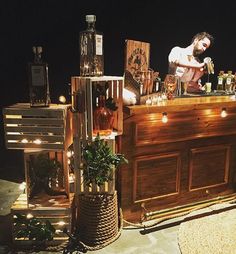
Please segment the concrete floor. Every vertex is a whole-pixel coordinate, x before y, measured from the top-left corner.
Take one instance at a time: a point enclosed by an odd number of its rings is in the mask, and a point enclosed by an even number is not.
[[[189,218],[193,218],[197,215],[203,215],[210,214],[212,207],[215,211],[226,206],[235,208],[235,202],[232,204],[222,204],[214,205],[208,208],[197,210],[188,215],[173,219],[168,220],[151,227],[147,226],[154,222],[148,222],[145,229],[131,226],[127,227],[123,227],[119,238],[109,245],[99,250],[93,251],[88,251],[85,253],[108,254],[180,254],[178,243],[178,230],[180,226],[180,223]],[[51,252],[47,251],[35,252],[17,251],[12,247],[11,240],[12,235],[11,230],[11,222],[10,209],[12,204],[22,192],[19,188],[20,184],[13,181],[0,179],[0,254],[13,254],[36,253],[62,253],[62,251],[58,252]],[[82,253],[74,251],[73,254]]]
[[[178,254],[180,253],[178,245],[177,236],[179,224],[178,220],[174,219],[162,223],[155,227],[144,230],[141,228],[127,227],[122,229],[120,237],[115,241],[102,249],[94,251],[87,251],[87,253],[108,254],[115,254],[119,253],[126,254],[135,254],[139,253],[144,254]],[[12,204],[16,199],[22,191],[19,188],[19,183],[17,183],[0,179],[0,254],[4,254],[17,253],[22,254],[27,252],[23,251],[13,251],[11,244],[11,225],[10,208]],[[51,253],[46,251],[36,252],[39,253]]]

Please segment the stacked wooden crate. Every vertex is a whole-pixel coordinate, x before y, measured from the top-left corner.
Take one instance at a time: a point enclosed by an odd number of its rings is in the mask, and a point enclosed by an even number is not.
[[[89,187],[84,184],[82,173],[83,167],[83,162],[81,150],[88,142],[92,141],[95,136],[93,132],[94,127],[93,124],[93,113],[95,109],[94,96],[93,91],[95,91],[97,85],[102,86],[108,86],[106,93],[106,98],[111,97],[117,106],[117,110],[113,112],[114,117],[113,130],[110,136],[101,136],[101,138],[106,140],[113,152],[118,151],[116,137],[122,134],[123,130],[123,94],[124,78],[115,76],[89,77],[84,77],[76,76],[71,78],[72,90],[72,106],[74,110],[73,117],[73,139],[75,159],[76,186],[75,191],[77,195],[84,194],[114,193],[115,189],[115,177],[113,177],[114,180],[108,182],[104,186],[100,187],[95,184]]]
[[[74,200],[74,194],[69,192],[69,170],[67,150],[72,143],[72,120],[71,116],[70,105],[59,105],[53,104],[49,107],[41,108],[33,108],[27,103],[19,103],[3,109],[5,140],[6,147],[9,149],[20,149],[24,150],[24,158],[26,185],[25,193],[18,197],[11,209],[13,219],[17,214],[25,215],[30,214],[37,219],[44,221],[48,220],[55,227],[56,231],[55,241],[51,244],[56,244],[63,241],[68,238],[66,234],[62,233],[62,225],[70,231],[72,230]],[[58,176],[57,183],[57,187],[64,189],[65,195],[56,195],[51,196],[46,193],[42,192],[30,198],[30,184],[31,180],[29,171],[32,160],[40,154],[46,154],[48,158],[58,161],[62,167],[62,174]],[[18,238],[13,234],[13,242],[16,244],[25,245],[30,243],[29,239]],[[20,229],[14,228],[15,224],[13,220],[13,232],[17,232]]]

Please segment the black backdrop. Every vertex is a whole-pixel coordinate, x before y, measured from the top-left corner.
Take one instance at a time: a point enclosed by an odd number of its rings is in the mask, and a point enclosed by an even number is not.
[[[159,71],[163,78],[167,71],[167,56],[171,48],[177,45],[185,47],[190,44],[192,36],[201,31],[207,31],[215,37],[215,44],[207,51],[205,56],[211,56],[214,62],[216,74],[210,77],[214,83],[220,69],[236,71],[235,57],[236,53],[235,47],[236,43],[235,28],[235,12],[236,3],[232,1],[223,1],[219,3],[207,0],[192,1],[188,0],[177,1],[141,0],[132,1],[95,0],[2,0],[0,10],[0,25],[1,29],[0,46],[1,50],[0,73],[0,82],[1,86],[0,99],[1,108],[18,102],[28,102],[27,62],[32,60],[32,45],[42,45],[44,49],[43,58],[49,63],[49,78],[52,102],[56,103],[59,95],[67,91],[67,85],[70,81],[70,76],[79,74],[79,57],[78,36],[80,31],[86,29],[85,14],[93,14],[97,16],[96,28],[104,33],[104,53],[105,75],[123,75],[124,65],[124,45],[125,39],[141,40],[151,43],[151,52],[150,67]],[[4,144],[3,127],[1,114],[0,151],[0,168],[6,168],[17,163],[12,156],[16,153],[16,159],[20,151],[6,151]]]

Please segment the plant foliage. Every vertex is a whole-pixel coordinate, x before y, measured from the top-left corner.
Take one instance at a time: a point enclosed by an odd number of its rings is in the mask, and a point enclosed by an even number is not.
[[[44,223],[41,221],[33,217],[34,218],[29,218],[25,215],[20,214],[16,214],[15,219],[14,217],[15,228],[19,229],[14,233],[16,233],[16,237],[21,238],[27,238],[30,240],[41,241],[39,242],[49,241],[53,240],[54,232],[55,234],[55,229],[47,219]]]
[[[100,186],[112,179],[113,171],[115,169],[122,163],[128,163],[127,159],[125,158],[123,154],[114,154],[109,146],[104,140],[100,138],[98,133],[94,141],[90,142],[83,150],[84,165],[83,174],[85,184],[89,186],[93,183],[95,183]]]

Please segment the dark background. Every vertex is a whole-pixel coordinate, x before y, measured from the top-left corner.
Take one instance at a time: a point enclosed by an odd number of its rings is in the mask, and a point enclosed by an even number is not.
[[[173,46],[180,46],[185,47],[189,45],[193,36],[200,31],[207,31],[215,37],[215,43],[203,56],[209,56],[214,60],[216,74],[211,76],[210,80],[215,84],[217,73],[221,70],[229,70],[236,71],[235,57],[236,53],[235,47],[236,43],[235,29],[236,3],[232,1],[223,1],[219,3],[212,1],[188,1],[184,0],[180,1],[138,0],[134,1],[94,0],[47,0],[2,0],[0,10],[0,29],[1,33],[0,40],[0,83],[1,87],[0,98],[1,109],[6,106],[16,103],[29,101],[27,63],[32,60],[32,46],[40,45],[44,48],[43,59],[49,63],[49,78],[52,103],[57,103],[58,96],[63,93],[67,93],[71,76],[79,74],[79,47],[78,43],[79,31],[86,29],[85,14],[95,14],[97,18],[96,29],[104,33],[104,53],[105,75],[111,75],[122,76],[124,69],[124,47],[126,39],[145,41],[151,43],[150,67],[160,72],[162,79],[167,72],[167,57],[170,50]],[[3,126],[1,113],[0,138],[0,176],[19,174],[23,174],[22,151],[5,150]]]

